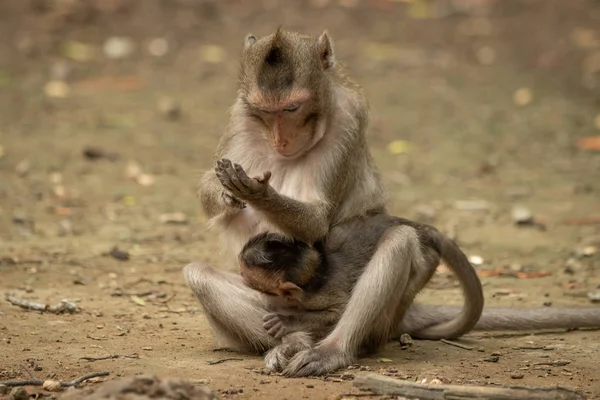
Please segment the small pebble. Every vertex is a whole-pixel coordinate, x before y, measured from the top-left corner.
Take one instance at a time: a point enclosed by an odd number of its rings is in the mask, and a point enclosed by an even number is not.
[[[165,97],[160,99],[158,105],[158,109],[161,114],[166,118],[170,120],[177,120],[181,115],[181,108],[179,103],[175,100],[169,97]]]
[[[120,59],[124,58],[128,56],[133,52],[135,48],[135,44],[132,39],[125,37],[112,37],[107,39],[104,45],[103,49],[105,54],[107,58],[114,59]]]
[[[401,335],[399,341],[402,346],[411,346],[413,343],[413,341],[410,335],[406,333],[405,333]]]
[[[511,378],[514,379],[521,379],[525,376],[524,375],[521,371],[516,370],[518,371],[513,371],[510,375]]]
[[[53,80],[55,81],[49,81],[44,87],[44,92],[48,97],[57,98],[65,98],[68,96],[70,89],[68,84],[63,81]]]
[[[153,56],[157,57],[161,57],[165,55],[168,51],[169,48],[167,40],[163,38],[156,38],[151,40],[148,44],[148,52]]]
[[[469,262],[473,265],[475,266],[479,266],[483,264],[484,262],[484,258],[478,255],[472,255],[468,257]]]
[[[514,92],[513,99],[516,105],[523,106],[530,104],[533,100],[533,96],[532,91],[528,88],[521,88]]]
[[[499,361],[500,358],[498,356],[494,356],[492,357],[484,358],[483,361],[487,362],[491,362],[495,363]]]
[[[596,292],[591,292],[587,294],[587,295],[589,299],[592,303],[600,303],[600,291],[594,291]]]
[[[521,206],[516,206],[512,208],[511,214],[513,222],[517,225],[531,225],[534,221],[533,215],[531,211],[525,207]]]
[[[60,382],[55,380],[47,380],[43,382],[43,389],[52,392],[57,392],[62,390]]]
[[[29,395],[27,391],[22,387],[16,387],[11,390],[9,397],[9,400],[29,400]]]

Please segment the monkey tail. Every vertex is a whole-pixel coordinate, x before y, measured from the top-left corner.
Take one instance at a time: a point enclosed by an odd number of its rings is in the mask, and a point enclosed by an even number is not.
[[[415,337],[421,339],[437,340],[442,339],[455,339],[471,331],[475,326],[480,318],[483,311],[484,303],[483,289],[479,278],[475,270],[468,260],[466,256],[454,242],[439,232],[433,231],[431,233],[433,241],[437,243],[439,247],[441,257],[458,278],[465,298],[462,308],[459,313],[449,320],[441,322],[438,319],[437,324],[430,325],[411,334]]]

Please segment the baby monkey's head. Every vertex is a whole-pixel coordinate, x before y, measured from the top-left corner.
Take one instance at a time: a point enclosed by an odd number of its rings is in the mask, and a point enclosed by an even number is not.
[[[265,232],[253,237],[246,243],[239,255],[240,271],[245,283],[249,286],[268,295],[280,296],[291,302],[300,302],[303,292],[302,287],[308,283],[315,274],[321,261],[321,254],[312,246],[304,242],[292,239],[280,234]]]

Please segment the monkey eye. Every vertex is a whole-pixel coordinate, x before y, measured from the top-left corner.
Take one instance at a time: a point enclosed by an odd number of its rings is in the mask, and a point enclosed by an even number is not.
[[[297,111],[300,107],[300,103],[293,103],[284,108],[284,111],[289,112],[293,112]]]

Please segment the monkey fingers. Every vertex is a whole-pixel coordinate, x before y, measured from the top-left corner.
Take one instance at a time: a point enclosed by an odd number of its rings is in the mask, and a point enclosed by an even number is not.
[[[237,178],[237,176],[230,160],[226,159],[218,160],[215,168],[215,172],[217,177],[222,185],[227,189],[236,197],[240,197],[241,189],[242,185]]]
[[[344,367],[350,365],[353,361],[352,357],[347,353],[336,347],[321,344],[313,348],[301,351],[291,358],[287,366],[283,371],[283,375],[290,377],[302,377],[323,375]]]
[[[277,339],[281,338],[290,332],[286,329],[285,322],[288,318],[282,315],[274,313],[268,313],[263,318],[263,327],[271,337]]]

